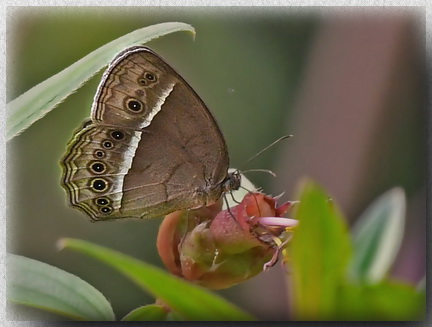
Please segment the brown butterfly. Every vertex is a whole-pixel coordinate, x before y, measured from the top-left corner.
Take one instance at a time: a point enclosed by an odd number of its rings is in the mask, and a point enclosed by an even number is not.
[[[113,60],[104,74],[96,93],[92,107],[91,117],[74,136],[62,161],[63,172],[62,185],[67,191],[70,204],[88,214],[92,220],[106,220],[130,217],[141,218],[160,217],[177,210],[198,208],[215,202],[226,192],[238,189],[240,185],[240,175],[236,172],[228,174],[229,158],[226,144],[217,123],[201,99],[182,77],[152,50],[146,47],[136,46],[124,50]]]

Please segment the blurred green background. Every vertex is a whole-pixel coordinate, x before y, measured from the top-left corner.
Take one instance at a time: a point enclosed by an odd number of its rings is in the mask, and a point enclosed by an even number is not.
[[[247,176],[266,192],[275,195],[286,192],[283,199],[295,199],[295,185],[302,176],[310,176],[327,188],[351,224],[371,200],[392,186],[401,185],[408,194],[408,223],[401,253],[393,272],[395,277],[414,282],[422,278],[425,271],[425,243],[426,125],[424,67],[421,13],[385,13],[387,18],[377,17],[375,12],[345,14],[338,9],[319,12],[308,9],[281,7],[225,7],[200,8],[196,7],[36,7],[28,8],[8,7],[7,26],[7,97],[9,101],[108,42],[136,29],[157,23],[175,21],[191,24],[198,32],[194,41],[189,33],[179,32],[154,40],[148,44],[178,71],[200,95],[218,121],[229,147],[232,167],[271,169],[279,176],[275,179],[267,174],[251,173]],[[155,244],[160,220],[92,223],[81,213],[67,206],[65,193],[60,186],[60,160],[74,131],[89,114],[92,100],[101,76],[101,72],[45,117],[7,144],[7,251],[46,262],[79,276],[100,290],[111,302],[119,318],[137,306],[153,302],[151,298],[114,271],[79,254],[56,251],[56,241],[62,237],[80,238],[113,248],[161,267]],[[289,318],[282,268],[277,267],[247,282],[219,293],[262,319],[277,320]],[[247,159],[279,137],[294,133],[294,138],[280,143],[246,166],[241,166]],[[59,319],[54,315],[42,313],[34,309],[19,310],[17,319]]]

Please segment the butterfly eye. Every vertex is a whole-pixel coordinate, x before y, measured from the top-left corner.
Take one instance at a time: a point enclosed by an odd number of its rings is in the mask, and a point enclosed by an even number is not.
[[[143,86],[145,86],[156,81],[157,79],[155,74],[148,72],[146,72],[143,76],[138,79],[138,83]]]
[[[147,85],[147,80],[143,78],[140,78],[138,81],[139,84],[143,86]]]
[[[112,142],[108,140],[102,142],[102,146],[106,149],[110,149],[114,147],[112,146],[114,146]]]
[[[100,197],[95,200],[95,203],[100,206],[104,206],[110,204],[111,201],[108,198],[104,197]]]
[[[123,132],[119,131],[114,131],[112,132],[111,133],[111,137],[116,140],[120,140],[124,139],[125,136]]]
[[[100,174],[105,172],[106,171],[106,167],[104,163],[97,161],[90,164],[90,169],[91,169],[93,173]]]
[[[112,213],[113,209],[109,206],[105,206],[105,207],[100,208],[100,212],[107,215],[111,213]]]
[[[97,150],[94,152],[94,156],[97,158],[104,158],[105,156],[105,152],[101,150]]]
[[[101,178],[96,178],[91,181],[91,187],[94,191],[99,192],[103,192],[107,190],[108,186],[108,184],[106,180]]]
[[[147,73],[149,72],[145,73],[145,75],[144,75],[147,80],[151,82],[154,82],[156,79],[155,75],[151,73]]]
[[[144,106],[143,106],[142,102],[136,99],[132,98],[126,101],[126,105],[128,109],[136,113],[137,113],[141,112]]]

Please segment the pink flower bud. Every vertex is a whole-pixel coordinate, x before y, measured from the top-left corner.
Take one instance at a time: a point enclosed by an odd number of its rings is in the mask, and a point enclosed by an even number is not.
[[[294,202],[288,202],[278,207],[276,199],[258,192],[246,195],[240,204],[227,210],[221,211],[222,199],[210,206],[188,211],[178,211],[166,216],[160,227],[157,243],[158,250],[163,262],[171,273],[208,288],[215,289],[225,288],[246,280],[256,275],[264,269],[274,264],[277,258],[281,246],[274,241],[285,232],[287,227],[295,226],[297,221],[282,217]]]

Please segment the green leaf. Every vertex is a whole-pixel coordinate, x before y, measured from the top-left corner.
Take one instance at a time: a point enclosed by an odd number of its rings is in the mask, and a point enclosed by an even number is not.
[[[371,204],[359,218],[353,229],[353,237],[354,253],[352,262],[349,271],[350,278],[354,281],[360,281],[370,283],[377,283],[384,277],[393,263],[401,244],[403,236],[405,220],[405,196],[404,191],[400,188],[394,188],[384,194]]]
[[[425,317],[425,308],[426,302],[425,293],[418,293],[414,286],[394,281],[384,281],[377,284],[369,285],[347,285],[341,289],[338,299],[337,310],[336,319],[340,320],[397,321],[404,321],[423,320]]]
[[[172,311],[167,314],[166,321],[185,321],[184,317],[183,317],[177,313]]]
[[[151,304],[137,308],[132,311],[123,318],[122,321],[165,321],[168,313],[163,306],[155,304]]]
[[[168,22],[150,26],[136,30],[104,45],[52,77],[37,85],[7,104],[7,140],[11,139],[40,119],[54,108],[61,102],[112,60],[116,54],[127,47],[146,43],[151,40],[167,34],[179,31],[187,31],[192,32],[195,36],[195,31],[193,27],[185,23],[173,22]]]
[[[295,228],[293,237],[290,243],[287,261],[291,263],[292,272],[292,276],[293,310],[298,320],[327,320],[333,318],[338,288],[344,279],[347,264],[350,257],[351,247],[347,227],[343,218],[333,203],[322,189],[310,181],[306,181],[303,186],[299,197],[300,201],[294,218],[299,219],[299,225]]]
[[[9,301],[49,311],[77,320],[102,320],[106,321],[115,319],[113,311],[107,299],[97,290],[92,286],[78,277],[62,270],[42,262],[13,254],[7,254],[7,297]]]
[[[164,302],[170,308],[189,320],[201,320],[216,321],[214,320],[236,321],[253,320],[253,317],[239,309],[225,300],[221,297],[211,293],[200,287],[189,283],[158,268],[115,251],[77,239],[63,239],[60,246],[79,251],[87,255],[95,258],[111,266],[123,274],[134,282],[139,286]]]

